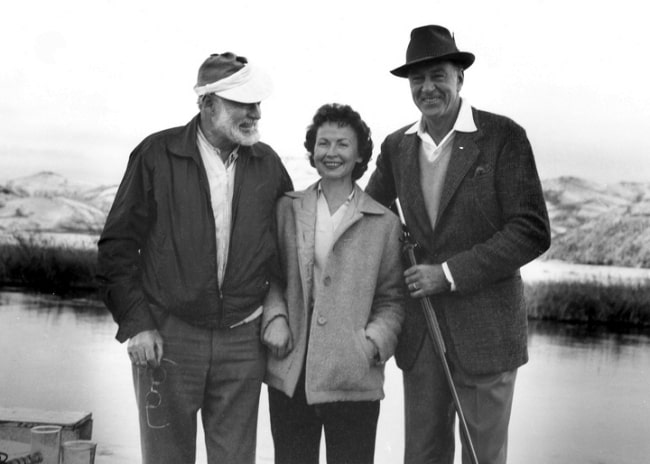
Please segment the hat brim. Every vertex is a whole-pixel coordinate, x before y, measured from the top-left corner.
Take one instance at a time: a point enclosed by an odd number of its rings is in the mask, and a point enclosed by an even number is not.
[[[466,52],[457,52],[449,54],[433,57],[426,57],[412,61],[390,71],[394,75],[398,77],[407,78],[411,68],[417,65],[429,62],[450,61],[459,64],[463,69],[467,69],[474,63],[475,57],[472,53]]]
[[[219,97],[236,102],[248,104],[253,103],[257,103],[267,98],[271,95],[273,88],[272,82],[270,78],[264,71],[257,67],[251,66],[251,76],[249,80],[241,85],[216,93]]]

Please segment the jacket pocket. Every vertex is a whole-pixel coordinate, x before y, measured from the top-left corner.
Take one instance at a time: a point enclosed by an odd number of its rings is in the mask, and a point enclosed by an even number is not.
[[[326,391],[355,391],[364,390],[361,387],[363,379],[369,374],[370,363],[363,346],[361,337],[365,338],[365,332],[361,329],[356,331],[349,330],[342,333],[340,337],[328,341],[327,347],[317,348],[318,352],[310,352],[308,358],[309,367],[314,368],[316,381],[315,390]]]
[[[367,338],[366,334],[365,329],[360,329],[356,334],[357,336],[358,344],[365,357],[367,361],[369,366],[376,364],[374,357],[374,347],[371,341]]]
[[[347,361],[342,367],[346,367],[347,374],[342,379],[339,389],[344,390],[364,390],[363,386],[363,380],[369,373],[370,368],[371,356],[367,351],[365,345],[367,342],[364,329],[359,329],[353,333],[351,348],[352,348],[348,354]]]

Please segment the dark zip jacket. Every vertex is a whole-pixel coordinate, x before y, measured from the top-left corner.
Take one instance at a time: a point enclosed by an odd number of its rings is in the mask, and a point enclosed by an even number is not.
[[[170,313],[193,325],[208,328],[225,328],[241,321],[261,305],[268,289],[271,274],[280,278],[275,245],[274,212],[276,200],[285,192],[293,189],[291,180],[279,157],[268,145],[261,143],[239,149],[232,205],[232,226],[228,259],[222,288],[218,286],[215,227],[207,177],[197,145],[197,134],[199,119],[198,114],[189,124],[154,134],[143,140],[130,155],[129,162],[98,243],[98,276],[104,301],[119,326],[116,338],[122,342],[142,331],[157,328],[156,320]]]

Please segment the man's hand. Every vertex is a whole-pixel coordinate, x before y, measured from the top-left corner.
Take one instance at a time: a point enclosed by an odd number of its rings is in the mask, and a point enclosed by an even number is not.
[[[163,354],[163,339],[157,330],[147,330],[139,333],[128,340],[127,350],[132,363],[138,366],[143,367],[148,364],[158,366],[162,360]]]
[[[409,268],[404,272],[405,282],[408,288],[411,297],[416,298],[432,295],[448,291],[450,288],[450,284],[446,278],[441,264],[430,265],[424,264],[419,264]]]
[[[273,355],[281,359],[288,355],[293,350],[293,343],[291,330],[285,317],[282,316],[273,318],[267,326],[262,337],[262,341],[269,349]]]

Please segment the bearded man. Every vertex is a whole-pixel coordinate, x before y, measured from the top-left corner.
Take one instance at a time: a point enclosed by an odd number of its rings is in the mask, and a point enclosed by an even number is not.
[[[250,65],[244,57],[229,53],[210,55],[199,68],[196,90],[200,112],[185,126],[168,129],[145,138],[132,153],[99,242],[98,276],[105,302],[118,325],[117,340],[128,344],[140,421],[142,463],[195,463],[197,414],[200,409],[209,463],[254,463],[259,395],[266,362],[266,353],[260,341],[260,318],[272,278],[279,278],[273,223],[276,199],[294,187],[284,166],[272,148],[260,142],[257,124],[261,116],[260,102],[270,94],[270,80],[261,70]]]

